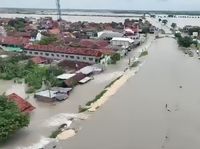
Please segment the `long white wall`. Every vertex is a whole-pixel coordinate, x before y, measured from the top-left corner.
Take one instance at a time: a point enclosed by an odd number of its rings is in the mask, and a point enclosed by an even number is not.
[[[38,51],[24,50],[24,53],[28,56],[39,56],[48,58],[53,59],[58,59],[62,60],[61,59],[65,60],[74,61],[84,62],[94,64],[94,63],[98,63],[100,58],[99,58],[92,56],[76,55],[70,54],[56,53],[48,52]]]

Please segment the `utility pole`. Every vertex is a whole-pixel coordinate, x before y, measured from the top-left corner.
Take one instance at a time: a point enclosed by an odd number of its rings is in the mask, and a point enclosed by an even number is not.
[[[58,20],[62,20],[61,15],[61,11],[60,0],[56,0],[57,9],[58,15]]]

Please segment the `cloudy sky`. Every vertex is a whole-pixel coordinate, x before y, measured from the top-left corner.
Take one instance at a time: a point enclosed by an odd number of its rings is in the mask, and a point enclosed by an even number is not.
[[[62,8],[83,9],[109,9],[138,10],[188,10],[200,10],[200,0],[61,0]],[[55,8],[55,0],[0,0],[0,7],[11,7],[30,8]]]

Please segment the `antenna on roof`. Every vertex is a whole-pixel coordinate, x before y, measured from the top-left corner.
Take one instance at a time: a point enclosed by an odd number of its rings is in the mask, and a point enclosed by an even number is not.
[[[56,0],[56,3],[58,15],[58,20],[62,20],[61,15],[61,9],[60,4],[60,0]]]

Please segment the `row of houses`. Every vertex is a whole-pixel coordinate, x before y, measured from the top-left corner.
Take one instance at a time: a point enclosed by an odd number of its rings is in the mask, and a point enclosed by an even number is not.
[[[136,41],[127,37],[114,37],[113,35],[112,39],[109,45],[109,42],[102,40],[95,40],[90,39],[86,40],[86,39],[80,41],[79,44],[80,47],[69,47],[50,45],[45,45],[33,44],[26,38],[5,37],[0,36],[0,43],[2,46],[9,47],[18,47],[22,49],[24,53],[28,56],[37,57],[42,57],[50,59],[66,60],[90,63],[90,64],[99,63],[101,59],[103,59],[104,55],[108,55],[114,53],[113,47],[117,46],[122,48],[125,49],[132,46],[135,42]],[[108,46],[111,45],[110,47]]]

